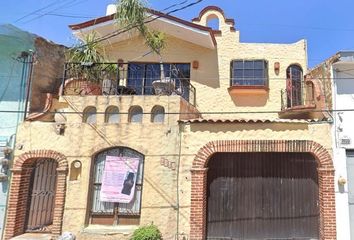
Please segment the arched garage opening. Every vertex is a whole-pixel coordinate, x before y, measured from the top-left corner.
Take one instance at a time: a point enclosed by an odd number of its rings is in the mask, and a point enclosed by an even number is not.
[[[284,239],[319,239],[319,211],[318,202],[319,198],[317,164],[313,156],[309,153],[276,153],[272,152],[260,153],[214,153],[208,161],[207,184],[207,203],[206,226],[207,239]]]

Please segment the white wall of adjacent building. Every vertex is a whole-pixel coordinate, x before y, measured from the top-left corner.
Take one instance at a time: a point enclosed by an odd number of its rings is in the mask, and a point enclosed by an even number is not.
[[[335,111],[333,112],[334,122],[332,129],[333,147],[333,156],[336,179],[336,209],[337,231],[337,240],[345,240],[354,239],[354,227],[349,218],[354,218],[354,216],[350,216],[349,191],[350,185],[353,190],[354,188],[354,172],[348,174],[349,168],[347,164],[347,151],[354,150],[354,112],[349,110],[354,108],[354,62],[353,57],[347,57],[343,56],[340,61],[332,65],[333,87],[333,107]],[[338,180],[342,178],[347,182],[343,185],[339,184]],[[350,237],[351,233],[353,236]]]

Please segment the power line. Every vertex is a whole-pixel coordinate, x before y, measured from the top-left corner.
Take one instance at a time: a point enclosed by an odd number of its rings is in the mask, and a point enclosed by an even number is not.
[[[109,39],[113,37],[117,36],[121,34],[129,31],[139,26],[139,24],[129,24],[127,26],[112,32],[101,37],[94,41],[92,42],[94,43],[98,43]],[[197,4],[198,4],[204,0],[198,0],[194,2],[184,6],[170,11],[164,14],[168,15],[172,13],[180,11],[188,8]],[[152,22],[162,17],[163,16],[157,16],[149,20],[144,21],[144,24]],[[83,45],[75,47],[76,48],[81,48],[86,46],[88,44],[83,44]],[[155,14],[152,14],[148,16],[144,19],[148,19],[154,15]],[[172,5],[171,6],[170,6],[164,9],[169,9]],[[182,1],[182,3],[184,2],[186,1]]]
[[[71,6],[73,6],[69,4],[71,4],[79,0],[69,0],[71,2],[67,2],[68,0],[65,0],[61,3],[65,3],[56,8],[40,15],[33,18],[23,23],[26,24],[42,17],[46,15],[47,14],[53,13],[54,11],[64,8],[68,7],[70,5]]]
[[[15,19],[15,23],[16,23],[23,19],[27,17],[35,14],[43,10],[51,7],[61,2],[56,0],[55,1],[43,7],[29,13],[21,17],[16,20]],[[63,0],[64,2],[68,0]]]
[[[275,110],[271,111],[236,111],[214,112],[198,112],[198,114],[212,115],[237,114],[277,114],[282,111],[280,110]],[[309,109],[305,111],[308,112],[314,113],[343,112],[354,112],[354,109],[339,109],[323,110]],[[43,112],[32,112],[35,113],[40,113],[53,114],[57,113],[65,115],[66,114],[70,115],[71,114],[86,114],[87,112],[76,111],[66,112],[61,112],[51,111],[45,112],[41,111]],[[184,115],[191,114],[191,112],[166,112],[163,114],[170,115],[180,115],[178,114]],[[11,110],[0,110],[0,113],[25,113],[25,111]],[[117,114],[122,115],[127,115],[131,113],[129,112],[120,112]],[[149,115],[154,113],[152,112],[144,112],[141,114],[145,115]],[[107,112],[95,112],[95,114],[107,114]],[[33,113],[28,111],[27,111],[27,113]]]

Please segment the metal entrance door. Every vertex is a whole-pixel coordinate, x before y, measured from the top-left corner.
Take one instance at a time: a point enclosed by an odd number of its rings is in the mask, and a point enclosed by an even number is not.
[[[27,214],[26,231],[29,232],[37,231],[44,232],[51,232],[49,227],[53,222],[53,214],[54,210],[55,196],[57,176],[56,172],[57,166],[57,162],[52,159],[40,159],[36,161],[32,174],[31,179],[29,198],[29,205]]]
[[[346,151],[347,159],[347,165],[348,185],[348,195],[349,206],[350,226],[350,240],[354,240],[354,150],[348,150]]]
[[[297,239],[319,239],[319,222],[317,165],[311,154],[293,153],[217,153],[210,159],[208,172],[207,239],[213,240],[240,239],[244,240]]]

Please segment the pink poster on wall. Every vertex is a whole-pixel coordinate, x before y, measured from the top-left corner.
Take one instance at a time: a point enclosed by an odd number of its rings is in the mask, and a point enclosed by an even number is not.
[[[139,159],[135,158],[112,156],[106,156],[105,166],[102,178],[102,183],[100,195],[100,201],[109,202],[130,203],[134,196],[136,179],[139,166]]]

